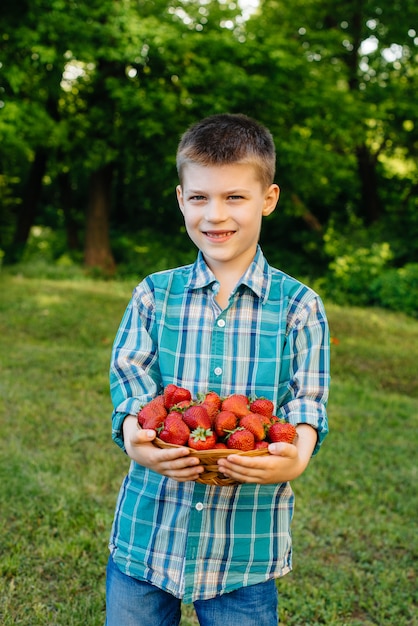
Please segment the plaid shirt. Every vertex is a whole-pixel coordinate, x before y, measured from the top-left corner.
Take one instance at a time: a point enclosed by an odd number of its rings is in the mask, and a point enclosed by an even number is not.
[[[326,410],[329,381],[329,342],[328,325],[321,300],[311,289],[280,271],[269,266],[259,248],[254,260],[230,297],[228,308],[221,310],[215,299],[218,283],[200,253],[195,264],[153,274],[140,283],[134,291],[118,331],[113,348],[110,377],[113,408],[113,439],[123,449],[122,423],[127,414],[136,414],[140,407],[172,383],[188,388],[194,397],[200,392],[213,390],[224,396],[234,393],[270,398],[274,403],[276,414],[295,424],[306,423],[317,429],[317,452],[328,430]],[[110,541],[110,549],[117,564],[124,573],[149,582],[188,602],[204,599],[283,575],[291,569],[291,542],[290,529],[294,497],[289,483],[270,485],[249,484],[225,487],[208,486],[192,482],[179,483],[132,462],[129,472],[120,489]]]

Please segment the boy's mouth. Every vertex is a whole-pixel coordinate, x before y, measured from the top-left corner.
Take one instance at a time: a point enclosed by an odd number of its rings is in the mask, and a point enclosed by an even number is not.
[[[208,238],[215,239],[219,239],[219,240],[230,237],[231,236],[236,232],[234,231],[204,231],[204,233]]]

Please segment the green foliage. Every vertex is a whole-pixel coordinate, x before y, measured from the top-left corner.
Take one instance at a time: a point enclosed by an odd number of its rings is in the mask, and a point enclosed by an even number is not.
[[[358,218],[351,215],[347,225],[338,229],[334,223],[330,225],[324,237],[326,254],[330,260],[326,274],[317,283],[318,289],[334,302],[341,304],[366,305],[373,305],[405,313],[414,316],[418,315],[418,267],[416,263],[407,264],[401,267],[391,267],[394,255],[388,242],[375,243],[375,229],[366,229]]]
[[[371,286],[371,295],[379,306],[408,314],[418,318],[418,264],[410,263],[401,268],[388,270],[384,272],[374,280]]]
[[[326,292],[330,294],[334,302],[341,303],[349,303],[361,306],[370,303],[371,295],[371,284],[382,272],[391,256],[390,246],[386,243],[372,244],[370,248],[359,247],[341,256],[336,257],[329,265],[329,273],[326,283]]]
[[[19,276],[25,278],[59,280],[85,280],[89,273],[82,267],[80,263],[75,263],[68,255],[64,255],[52,263],[40,258],[34,259],[27,262],[18,263],[11,266],[8,265],[4,267],[4,273],[11,276]]]
[[[38,260],[46,263],[50,263],[55,261],[66,252],[66,244],[64,234],[57,230],[53,230],[48,227],[35,226],[31,230],[30,236],[22,259],[22,263],[31,263]]]
[[[180,133],[197,118],[220,111],[243,112],[257,117],[271,129],[277,144],[277,181],[283,189],[280,204],[264,234],[264,241],[274,257],[289,264],[289,270],[319,276],[333,259],[336,273],[343,256],[351,267],[370,265],[357,278],[364,282],[382,257],[370,244],[389,244],[395,268],[416,260],[418,235],[416,188],[418,178],[416,104],[417,73],[414,68],[417,38],[412,26],[418,19],[416,2],[341,2],[331,8],[328,0],[262,1],[250,19],[244,21],[239,4],[214,1],[173,4],[167,0],[147,2],[105,0],[89,2],[26,0],[20,9],[9,1],[3,8],[0,37],[2,49],[0,99],[0,248],[10,252],[21,214],[34,225],[55,230],[64,226],[52,213],[62,214],[65,205],[65,223],[76,223],[81,258],[90,174],[110,163],[114,173],[110,227],[114,233],[130,233],[165,228],[168,222],[176,233],[180,227],[176,204],[171,199],[177,178],[173,159]],[[322,237],[333,225],[343,225],[348,212],[373,228],[373,235],[357,255],[350,248],[333,257],[322,249]],[[32,215],[25,200],[34,197],[31,165],[38,149],[48,156],[41,197]],[[136,262],[135,255],[124,258],[116,238],[116,253],[124,273]],[[65,174],[70,182],[63,191],[61,180]],[[66,241],[67,252],[75,247]]]
[[[136,234],[130,235],[121,235],[113,237],[113,247],[118,264],[118,274],[125,279],[137,277],[141,278],[153,272],[183,265],[194,262],[197,252],[189,240],[183,227],[176,233],[169,234],[159,233],[149,230],[143,230]]]
[[[0,299],[0,350],[2,355],[0,464],[2,527],[0,538],[0,620],[2,625],[71,626],[101,626],[104,622],[105,569],[108,552],[107,545],[117,492],[129,465],[126,456],[111,442],[108,367],[112,341],[135,282],[66,281],[31,279],[2,273],[0,288],[7,297]],[[329,410],[331,433],[305,474],[292,484],[297,498],[293,525],[294,571],[278,581],[281,626],[319,625],[334,626],[411,626],[416,624],[416,544],[414,523],[417,508],[416,467],[418,392],[416,365],[418,358],[418,322],[400,313],[394,314],[371,309],[347,308],[328,304],[327,309],[333,341],[331,346],[333,380]],[[185,606],[181,626],[198,626],[192,606]]]

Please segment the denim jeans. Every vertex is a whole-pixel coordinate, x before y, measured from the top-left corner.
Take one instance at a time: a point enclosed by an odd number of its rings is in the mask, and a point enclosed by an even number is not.
[[[181,618],[181,601],[170,594],[146,582],[135,579],[122,573],[110,557],[107,568],[106,593],[106,626],[178,626]],[[245,587],[208,600],[196,601],[194,605],[200,626],[278,626],[278,596],[275,581],[271,580],[257,585]]]

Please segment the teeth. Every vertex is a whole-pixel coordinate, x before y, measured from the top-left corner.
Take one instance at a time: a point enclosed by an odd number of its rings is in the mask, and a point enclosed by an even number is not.
[[[220,233],[207,232],[207,235],[213,238],[220,238],[231,235],[233,234],[233,231],[232,231]]]

